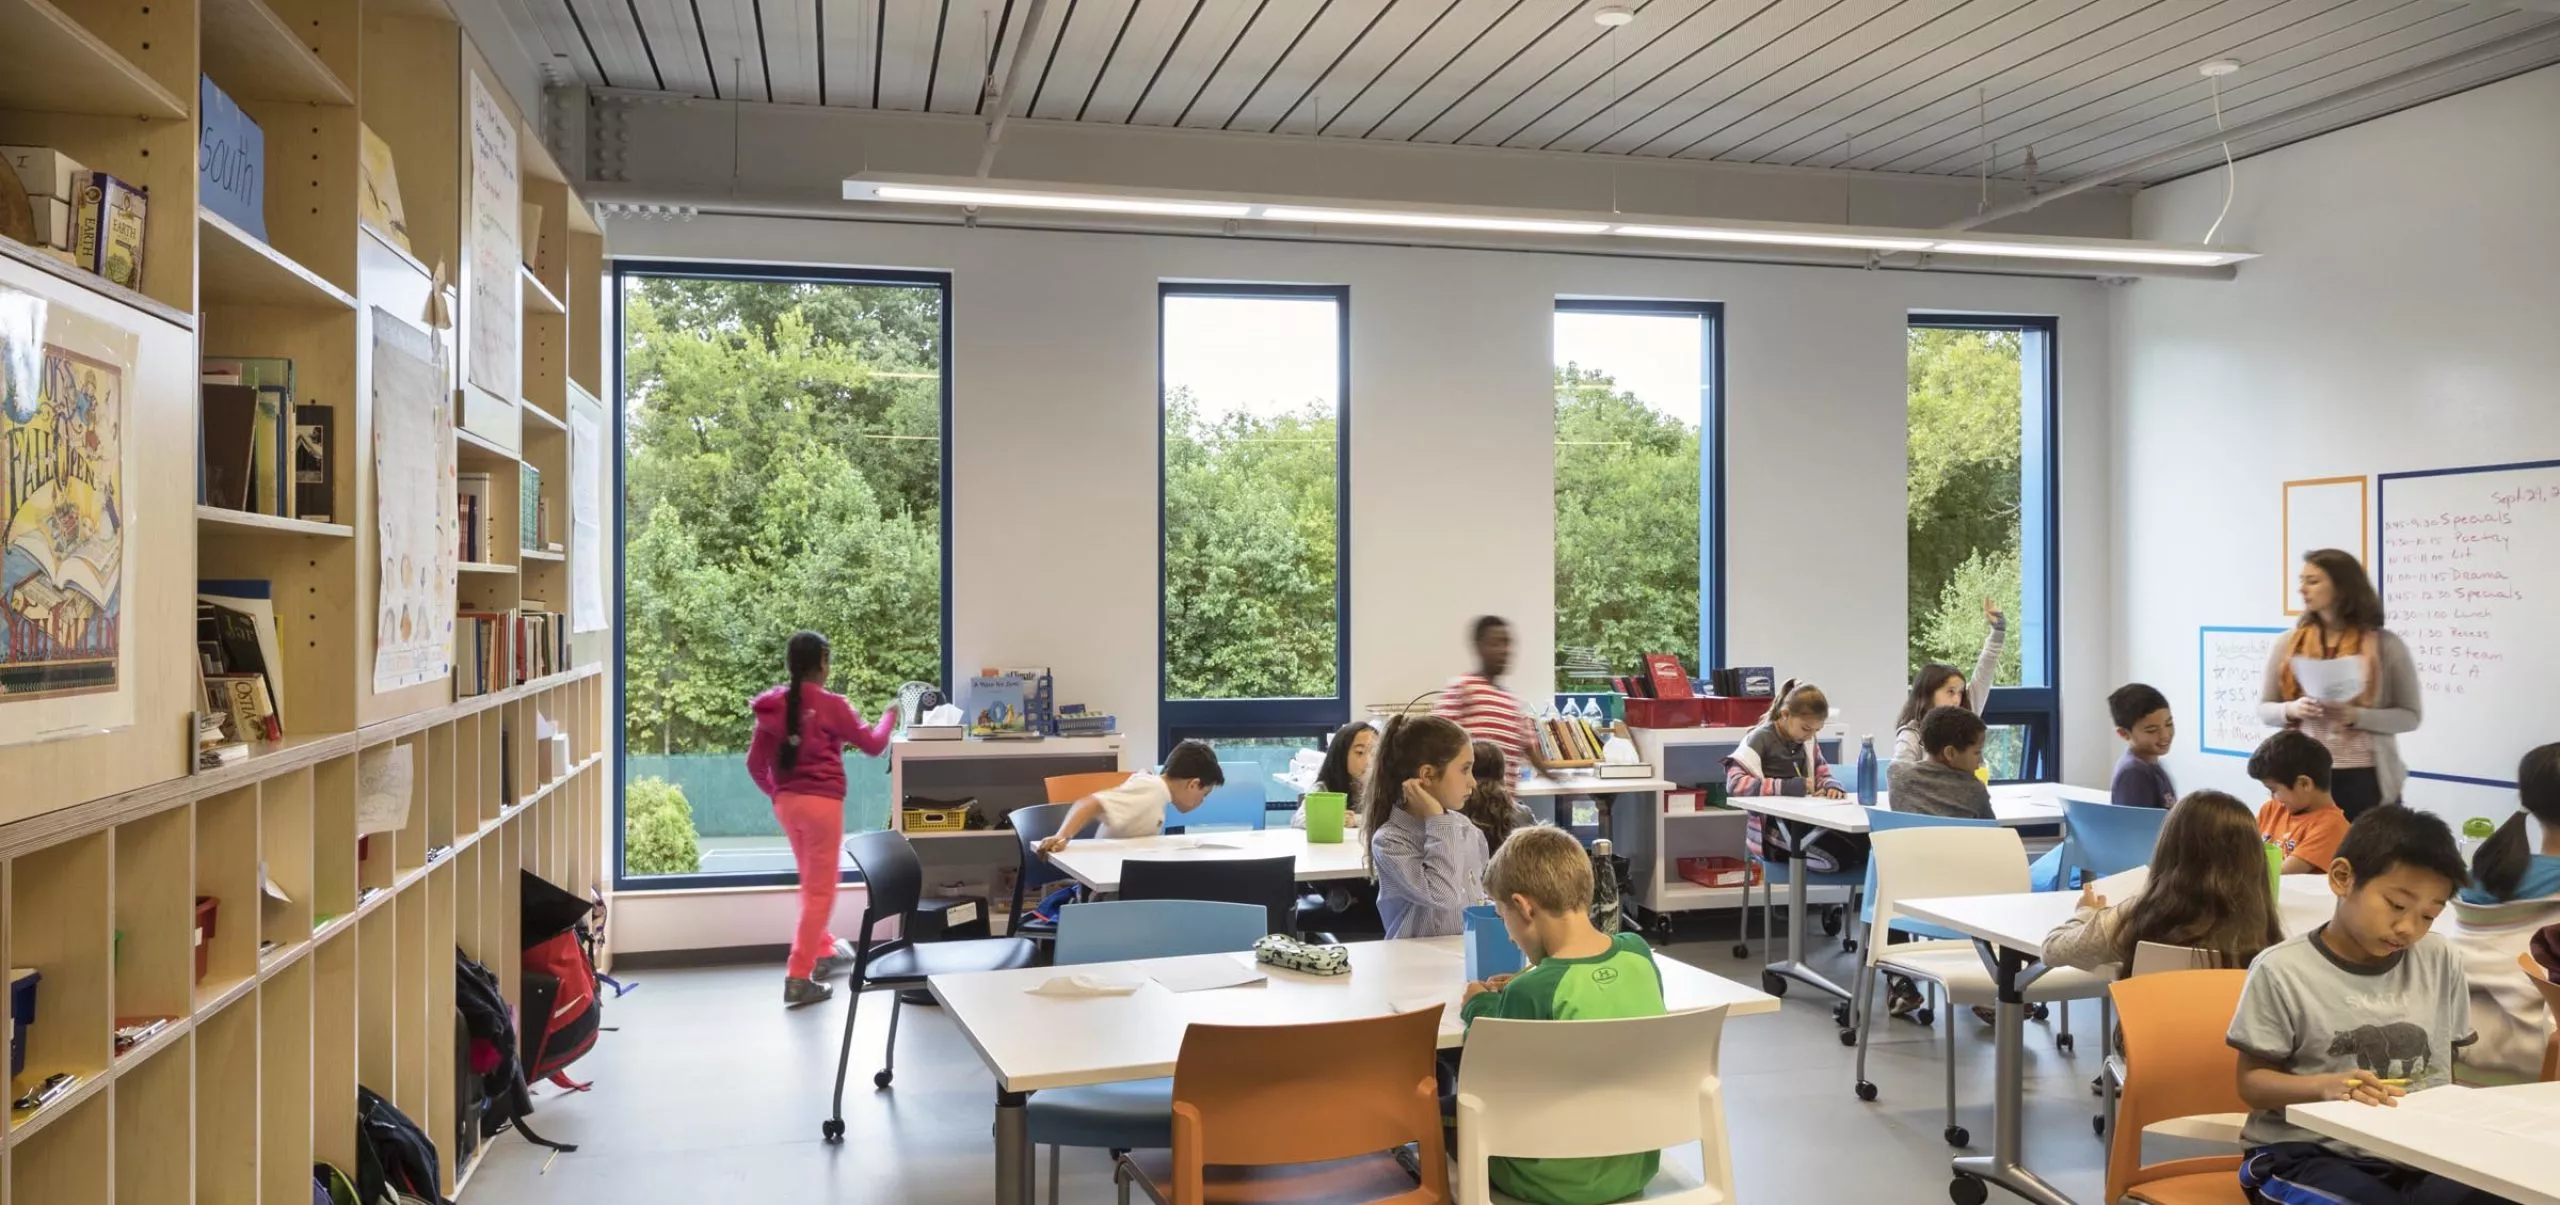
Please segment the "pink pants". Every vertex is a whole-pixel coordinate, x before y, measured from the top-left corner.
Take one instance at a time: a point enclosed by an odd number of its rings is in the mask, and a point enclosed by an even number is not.
[[[817,959],[832,953],[835,939],[828,926],[838,894],[840,849],[843,837],[843,799],[787,792],[775,796],[774,810],[792,850],[799,880],[800,910],[789,955],[787,974],[795,978],[810,978]]]

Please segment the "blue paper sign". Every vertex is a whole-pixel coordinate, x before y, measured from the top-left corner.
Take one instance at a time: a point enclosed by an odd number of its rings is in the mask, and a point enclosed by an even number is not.
[[[202,115],[200,149],[201,205],[263,242],[267,239],[263,209],[264,177],[263,130],[209,79],[200,75],[200,107]]]

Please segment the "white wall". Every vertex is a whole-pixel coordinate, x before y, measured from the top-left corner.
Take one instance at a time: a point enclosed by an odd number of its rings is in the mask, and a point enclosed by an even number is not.
[[[2560,69],[2545,69],[2240,162],[2237,197],[2220,238],[2265,253],[2227,284],[2146,279],[2117,294],[2115,398],[2116,678],[2148,680],[2168,693],[2186,730],[2169,765],[2181,786],[2249,790],[2241,759],[2202,754],[2195,743],[2199,625],[2281,626],[2280,482],[2288,480],[2560,457],[2560,227],[2552,204],[2560,186]],[[2135,238],[2199,239],[2224,201],[2225,180],[2218,172],[2159,187],[2137,198]],[[2408,801],[2457,817],[2511,813],[2513,799],[2495,790],[2413,779]]]
[[[2071,688],[2066,777],[2100,783],[2114,753],[2097,698],[2109,685],[2107,306],[2100,286],[2080,281],[1221,239],[960,229],[708,215],[688,223],[616,222],[607,231],[615,255],[928,268],[954,273],[954,667],[1039,662],[1055,667],[1063,697],[1116,711],[1137,747],[1153,749],[1157,679],[1157,510],[1156,285],[1170,279],[1347,284],[1351,290],[1352,693],[1355,704],[1405,700],[1466,667],[1464,623],[1488,610],[1512,618],[1521,641],[1515,686],[1532,698],[1547,689],[1552,656],[1552,308],[1559,295],[1714,300],[1727,304],[1729,640],[1734,659],[1807,675],[1829,688],[1852,730],[1883,733],[1904,691],[1905,315],[1916,308],[2057,316],[2063,353],[2063,679]],[[1471,574],[1460,565],[1485,546],[1495,567]]]

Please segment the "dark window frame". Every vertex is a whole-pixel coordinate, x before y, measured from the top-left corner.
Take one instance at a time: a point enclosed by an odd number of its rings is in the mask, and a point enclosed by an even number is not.
[[[627,687],[622,669],[628,652],[625,626],[627,510],[626,286],[629,280],[642,277],[933,288],[940,291],[940,536],[942,565],[939,607],[940,679],[947,693],[952,681],[953,404],[957,354],[953,342],[955,291],[953,274],[944,272],[824,266],[729,263],[644,259],[610,260],[613,325],[610,393],[612,453],[611,580],[613,616],[613,748],[615,772],[611,824],[611,875],[615,891],[669,891],[788,886],[798,882],[797,872],[719,873],[632,876],[624,871],[627,794]],[[860,883],[859,873],[847,867],[840,872],[840,883]]]
[[[2023,727],[2026,737],[2021,779],[2004,781],[2060,781],[2062,764],[2063,700],[2060,649],[2062,619],[2059,542],[2062,508],[2058,477],[2061,351],[2056,317],[1915,311],[1908,315],[1908,328],[2019,332],[2023,360],[2042,359],[2038,377],[2022,376],[2022,391],[2031,385],[2041,388],[2041,398],[2022,395],[2020,546],[2022,598],[2020,615],[2014,618],[2010,634],[2021,649],[2023,673],[2032,680],[2041,668],[2042,686],[1993,686],[1982,715],[1987,725]],[[2041,507],[2024,495],[2029,483],[2042,490]]]
[[[1727,645],[1726,416],[1725,304],[1721,302],[1558,297],[1555,312],[1606,313],[1700,318],[1703,322],[1706,396],[1701,415],[1700,516],[1700,664],[1693,668],[1700,677],[1726,664]]]
[[[1158,509],[1158,575],[1155,596],[1158,612],[1158,759],[1182,739],[1314,737],[1320,743],[1347,721],[1350,713],[1351,465],[1351,290],[1345,285],[1162,281],[1158,293]],[[1263,699],[1179,699],[1170,697],[1165,632],[1165,542],[1167,537],[1164,412],[1166,394],[1164,304],[1171,297],[1254,299],[1326,299],[1335,302],[1337,325],[1336,468],[1336,692],[1330,697]]]

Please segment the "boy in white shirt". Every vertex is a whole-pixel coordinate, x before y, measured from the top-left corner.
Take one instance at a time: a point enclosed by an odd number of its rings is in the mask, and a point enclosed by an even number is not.
[[[1077,799],[1055,834],[1038,843],[1039,852],[1050,854],[1067,847],[1073,834],[1099,819],[1099,836],[1108,839],[1147,837],[1162,832],[1167,804],[1185,814],[1199,807],[1213,789],[1224,784],[1224,773],[1213,749],[1198,740],[1184,740],[1171,750],[1160,773],[1135,772],[1122,785]]]

